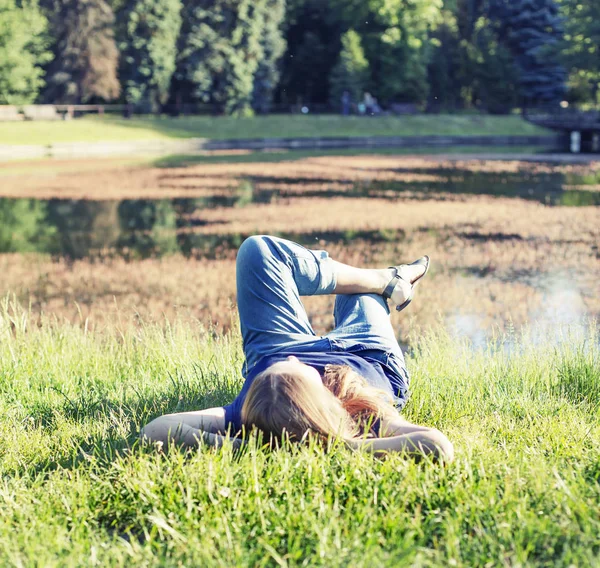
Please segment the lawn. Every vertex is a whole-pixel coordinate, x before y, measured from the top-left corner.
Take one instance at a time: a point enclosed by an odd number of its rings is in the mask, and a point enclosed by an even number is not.
[[[140,427],[158,414],[229,402],[240,386],[241,344],[237,334],[215,336],[200,323],[171,322],[158,324],[135,322],[136,333],[123,333],[120,324],[94,332],[50,320],[34,327],[21,307],[6,302],[0,312],[0,445],[2,481],[0,492],[0,563],[4,566],[467,566],[502,565],[577,566],[596,565],[600,559],[600,361],[597,332],[539,339],[511,335],[479,352],[437,330],[420,337],[407,363],[412,374],[412,396],[404,414],[410,420],[440,428],[455,443],[456,461],[450,465],[416,464],[395,454],[381,460],[334,445],[327,452],[313,446],[269,452],[252,440],[244,451],[201,449],[187,453],[174,450],[165,455],[136,443]]]
[[[458,135],[541,135],[550,133],[515,116],[463,115],[421,115],[374,117],[345,117],[333,115],[273,115],[263,117],[250,118],[217,117],[199,116],[174,118],[162,117],[136,117],[128,120],[115,117],[87,117],[64,122],[42,122],[0,123],[0,144],[16,145],[14,144],[43,145],[65,142],[90,142],[190,138],[188,137],[217,139],[244,138],[367,136]]]

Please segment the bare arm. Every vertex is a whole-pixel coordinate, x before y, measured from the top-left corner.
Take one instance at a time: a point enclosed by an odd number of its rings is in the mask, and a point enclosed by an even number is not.
[[[156,442],[161,442],[165,447],[172,443],[188,447],[198,447],[202,441],[210,446],[221,447],[227,438],[225,424],[225,412],[221,406],[204,410],[171,414],[160,416],[142,428],[140,438]],[[230,439],[236,448],[242,444],[240,439],[234,437]]]
[[[454,458],[454,451],[453,446],[446,436],[438,430],[431,428],[426,429],[426,430],[397,435],[389,437],[375,438],[354,439],[347,442],[349,446],[355,449],[363,449],[376,455],[382,455],[391,452],[398,452],[405,453],[411,457],[418,459],[426,456],[430,456],[437,461],[451,462]]]
[[[380,437],[389,437],[417,432],[425,432],[433,429],[425,426],[421,426],[411,423],[405,419],[399,414],[392,417],[382,417],[380,420]]]
[[[379,455],[389,452],[404,452],[417,459],[426,456],[431,456],[435,459],[450,462],[454,459],[453,445],[443,433],[436,429],[424,426],[419,426],[411,423],[399,415],[389,418],[382,418],[380,424],[380,438],[350,440],[349,445],[354,448],[363,448],[372,453]]]

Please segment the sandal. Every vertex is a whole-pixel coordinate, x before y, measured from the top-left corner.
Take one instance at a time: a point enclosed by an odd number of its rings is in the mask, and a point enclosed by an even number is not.
[[[386,300],[391,298],[396,286],[402,281],[401,283],[405,288],[407,284],[409,288],[406,300],[401,304],[396,306],[396,310],[400,311],[407,307],[413,299],[414,293],[414,289],[419,280],[428,272],[430,260],[429,256],[426,255],[410,264],[388,267],[395,269],[396,273],[385,289],[382,295]],[[411,283],[409,279],[405,278],[402,273],[404,267],[420,265],[425,267],[425,271]]]

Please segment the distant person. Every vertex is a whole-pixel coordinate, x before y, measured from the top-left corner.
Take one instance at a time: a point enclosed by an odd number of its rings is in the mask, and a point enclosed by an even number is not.
[[[365,92],[364,97],[364,99],[365,111],[368,116],[372,116],[374,114],[373,112],[375,100],[372,95],[368,92]]]
[[[450,461],[453,457],[453,446],[445,435],[433,428],[411,424],[398,414],[408,398],[408,372],[389,317],[388,298],[401,310],[411,302],[416,284],[427,272],[430,259],[426,256],[410,264],[382,269],[361,269],[334,261],[324,250],[309,250],[294,242],[270,236],[253,236],[244,241],[237,254],[237,299],[245,359],[244,369],[245,383],[234,401],[224,407],[160,416],[144,427],[141,434],[143,438],[168,444],[173,442],[189,447],[199,446],[201,440],[210,445],[221,446],[226,435],[232,436],[234,445],[240,445],[242,431],[256,428],[264,433],[267,441],[288,437],[291,441],[301,443],[312,437],[324,442],[332,438],[339,438],[352,448],[362,448],[373,453],[402,452],[418,459],[425,456]],[[334,313],[335,329],[325,336],[314,334],[300,296],[337,294]]]
[[[342,115],[347,117],[350,113],[351,103],[351,96],[349,91],[348,90],[344,90],[341,97],[341,103]]]

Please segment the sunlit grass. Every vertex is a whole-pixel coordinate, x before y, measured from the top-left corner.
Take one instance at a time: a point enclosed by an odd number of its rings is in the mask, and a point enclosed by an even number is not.
[[[33,121],[10,123],[0,123],[0,144],[43,145],[65,142],[90,142],[190,138],[226,139],[231,138],[324,137],[351,136],[452,135],[543,135],[550,132],[527,122],[517,116],[462,115],[429,115],[366,117],[345,117],[334,115],[271,115],[266,117],[246,118],[199,116],[173,118],[165,117],[136,117],[129,119],[91,116],[72,120],[55,122]]]
[[[0,456],[0,562],[4,565],[162,565],[227,566],[524,565],[596,565],[600,554],[600,354],[593,326],[584,336],[565,331],[561,341],[510,335],[477,352],[438,330],[421,337],[408,360],[413,393],[404,415],[410,420],[440,428],[455,442],[457,459],[449,467],[412,463],[395,456],[380,460],[336,446],[326,452],[314,446],[267,452],[253,443],[241,454],[203,449],[186,454],[174,450],[165,456],[136,444],[140,426],[158,414],[229,402],[241,384],[241,349],[238,335],[216,336],[197,322],[137,323],[126,333],[127,321],[94,332],[50,320],[34,327],[23,308],[5,302],[0,312]]]

